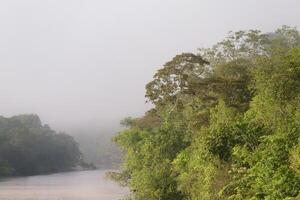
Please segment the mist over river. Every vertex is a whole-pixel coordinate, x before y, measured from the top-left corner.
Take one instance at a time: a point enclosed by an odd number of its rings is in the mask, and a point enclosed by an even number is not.
[[[3,200],[117,200],[126,196],[129,192],[127,188],[122,188],[115,183],[105,178],[105,170],[96,170],[94,171],[83,171],[69,172],[46,175],[30,176],[4,179],[0,179],[0,199]]]

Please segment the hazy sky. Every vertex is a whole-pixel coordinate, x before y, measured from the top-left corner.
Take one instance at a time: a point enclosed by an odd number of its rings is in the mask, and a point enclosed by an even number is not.
[[[300,0],[294,0],[119,0],[1,0],[0,6],[0,115],[9,116],[21,113],[34,113],[39,114],[44,122],[48,123],[53,127],[61,130],[88,124],[105,126],[116,125],[117,121],[123,117],[141,115],[149,106],[145,106],[144,91],[144,86],[150,80],[157,69],[176,54],[187,51],[196,51],[198,47],[208,46],[224,37],[228,31],[253,28],[257,28],[266,31],[271,31],[283,24],[300,27]]]

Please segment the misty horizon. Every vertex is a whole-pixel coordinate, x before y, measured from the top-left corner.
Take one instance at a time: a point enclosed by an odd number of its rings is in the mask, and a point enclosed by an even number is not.
[[[0,199],[31,200],[115,200],[119,199],[136,200],[224,200],[257,199],[300,200],[300,0],[226,0],[153,0],[149,1],[133,0],[10,0],[0,2]]]
[[[87,127],[94,127],[98,129],[118,128],[120,119],[130,116],[136,117],[141,115],[152,106],[145,103],[144,91],[145,84],[151,80],[156,70],[177,54],[183,52],[197,52],[197,48],[206,47],[214,43],[225,36],[228,31],[246,29],[259,29],[263,31],[271,31],[285,24],[299,27],[300,23],[298,16],[299,1],[291,0],[287,2],[266,0],[261,1],[258,8],[256,1],[245,1],[242,5],[233,0],[224,2],[216,1],[160,1],[142,2],[135,0],[119,1],[71,1],[43,1],[31,0],[27,1],[13,0],[0,2],[0,24],[2,28],[0,35],[0,90],[1,96],[0,103],[1,115],[8,117],[15,115],[33,113],[39,115],[42,121],[58,131],[65,131]]]

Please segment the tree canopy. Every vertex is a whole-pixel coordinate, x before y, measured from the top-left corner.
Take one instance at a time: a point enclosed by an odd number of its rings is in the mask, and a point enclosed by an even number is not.
[[[132,194],[128,199],[139,200],[215,200],[219,199],[238,200],[244,199],[259,200],[265,199],[269,200],[298,199],[300,195],[300,63],[300,34],[296,28],[284,26],[273,32],[266,33],[256,30],[232,32],[223,40],[219,42],[211,48],[199,49],[198,54],[188,53],[183,53],[176,56],[162,67],[155,75],[153,79],[146,87],[146,96],[155,107],[146,113],[144,117],[136,119],[128,118],[122,122],[127,127],[117,135],[114,140],[124,151],[125,155],[122,172],[112,174],[112,178],[131,188]]]
[[[47,173],[71,170],[82,162],[81,152],[79,151],[78,145],[72,137],[64,133],[57,133],[51,129],[48,125],[43,125],[37,115],[20,115],[9,118],[0,117],[0,176],[17,175],[29,175]]]

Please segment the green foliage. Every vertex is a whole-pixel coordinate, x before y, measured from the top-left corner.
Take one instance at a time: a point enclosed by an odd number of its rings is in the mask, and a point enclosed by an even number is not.
[[[146,96],[155,106],[151,113],[137,119],[128,118],[124,122],[127,128],[118,135],[115,139],[124,151],[125,155],[123,166],[123,171],[115,176],[118,180],[130,187],[132,191],[132,199],[141,199],[224,200],[239,200],[243,199],[256,200],[276,200],[299,199],[300,193],[300,79],[300,33],[294,28],[284,26],[271,33],[263,33],[257,30],[241,31],[229,34],[227,38],[208,49],[201,49],[199,55],[185,53],[177,56],[156,73],[153,80],[146,87]]]
[[[152,103],[157,104],[161,104],[165,105],[167,103],[175,103],[178,95],[183,94],[193,94],[195,91],[193,87],[196,81],[201,80],[203,76],[204,76],[208,69],[205,67],[208,63],[207,61],[203,60],[201,56],[189,53],[184,53],[174,57],[171,61],[165,64],[163,68],[159,70],[154,76],[154,80],[146,85],[146,96]]]
[[[300,177],[300,142],[298,142],[298,144],[291,150],[290,159],[292,169],[296,172],[299,177]]]
[[[171,200],[182,199],[182,195],[181,192],[177,191],[177,187],[174,175],[171,170],[172,162],[179,152],[189,144],[184,139],[184,130],[165,123],[163,126],[154,130],[142,130],[138,128],[134,128],[124,131],[114,139],[126,152],[124,170],[123,174],[131,174],[128,176],[122,176],[126,178],[121,182],[128,182],[130,187],[134,193],[135,199],[167,199]],[[131,180],[126,180],[127,177]]]
[[[190,146],[180,153],[177,157],[173,162],[173,170],[178,174],[177,178],[178,186],[178,190],[183,192],[186,196],[185,200],[186,199],[201,200],[218,199],[216,190],[220,187],[221,182],[226,178],[226,174],[221,174],[218,168],[220,162],[210,154],[207,150],[207,144],[204,142],[206,137],[199,135]],[[206,131],[202,130],[202,134]],[[217,176],[220,179],[216,180]]]
[[[70,170],[77,166],[82,158],[77,144],[71,136],[62,133],[58,134],[50,129],[48,125],[42,125],[38,116],[34,115],[22,115],[9,118],[0,117],[0,175],[6,176],[9,175],[28,175],[46,173]]]

